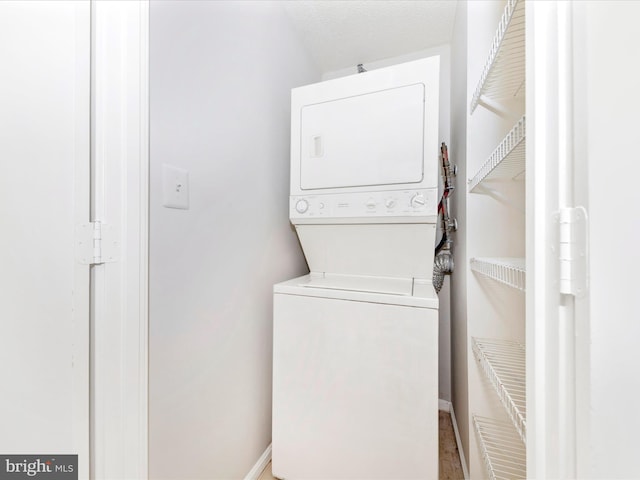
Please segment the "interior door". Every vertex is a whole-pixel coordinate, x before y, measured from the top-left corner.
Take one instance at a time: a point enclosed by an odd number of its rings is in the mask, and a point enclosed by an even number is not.
[[[0,162],[3,171],[0,177],[0,325],[0,454],[78,454],[78,478],[88,478],[89,440],[89,267],[74,260],[74,236],[77,225],[89,222],[90,148],[90,5],[88,1],[46,1],[0,1]]]

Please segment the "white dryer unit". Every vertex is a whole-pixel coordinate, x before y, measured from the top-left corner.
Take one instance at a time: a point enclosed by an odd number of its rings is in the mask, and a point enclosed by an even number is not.
[[[272,472],[281,479],[361,479],[438,478],[438,299],[431,283],[436,232],[437,212],[439,57],[425,59],[292,90],[292,136],[290,218],[297,232],[312,273],[274,286],[274,338]]]
[[[290,217],[293,225],[326,223],[370,223],[435,222],[438,179],[439,57],[430,58],[298,88],[292,90],[291,135]]]

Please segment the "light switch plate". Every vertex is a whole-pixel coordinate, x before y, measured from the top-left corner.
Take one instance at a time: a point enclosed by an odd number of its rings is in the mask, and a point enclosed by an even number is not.
[[[188,171],[174,166],[163,164],[162,169],[163,193],[163,206],[168,208],[185,209],[189,209],[189,186]]]

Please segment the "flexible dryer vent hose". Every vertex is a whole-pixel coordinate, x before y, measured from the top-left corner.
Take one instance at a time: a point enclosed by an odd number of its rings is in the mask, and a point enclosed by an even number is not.
[[[439,293],[442,287],[444,282],[444,278],[445,274],[449,274],[453,272],[454,264],[453,257],[449,251],[442,251],[437,254],[434,260],[433,278],[432,282],[437,293]]]

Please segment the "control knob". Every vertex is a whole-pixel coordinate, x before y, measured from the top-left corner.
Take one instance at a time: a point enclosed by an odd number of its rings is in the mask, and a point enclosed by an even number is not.
[[[309,206],[308,202],[304,199],[301,199],[296,202],[295,208],[298,213],[302,214],[306,212],[308,210]]]
[[[410,201],[410,205],[414,208],[419,208],[425,205],[426,201],[424,195],[421,193],[417,193],[412,197]]]

